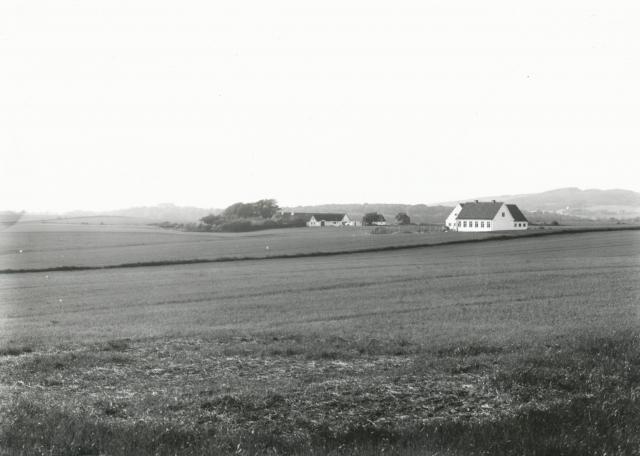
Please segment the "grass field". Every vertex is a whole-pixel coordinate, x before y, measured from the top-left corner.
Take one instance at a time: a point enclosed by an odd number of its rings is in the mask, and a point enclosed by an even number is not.
[[[561,454],[640,454],[640,332],[640,234],[634,230],[550,236],[345,255],[157,267],[0,275],[0,454]],[[271,238],[232,235],[217,237],[156,232],[134,235],[105,231],[104,251],[127,251],[126,244],[142,244],[149,252],[182,243],[212,249],[216,242],[238,245],[241,252],[256,252],[267,239],[283,249],[300,248],[309,231],[285,230],[287,234],[267,233]],[[54,247],[69,241],[48,239],[29,265],[54,264]],[[344,248],[344,236],[324,229],[311,248]],[[366,234],[366,243],[425,236],[417,234],[377,236]],[[88,243],[68,255],[90,261],[96,249]],[[3,244],[4,253],[16,248],[17,236]],[[213,249],[206,256],[227,254]]]

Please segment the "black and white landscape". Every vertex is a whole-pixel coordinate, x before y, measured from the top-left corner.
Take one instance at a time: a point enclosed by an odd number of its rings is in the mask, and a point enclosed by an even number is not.
[[[0,1],[0,456],[401,455],[623,456],[640,454],[640,134],[640,6],[635,3],[425,1],[225,2],[148,0],[46,1]]]

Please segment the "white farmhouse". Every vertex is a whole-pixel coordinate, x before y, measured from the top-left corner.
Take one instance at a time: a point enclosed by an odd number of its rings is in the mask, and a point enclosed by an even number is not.
[[[447,228],[454,231],[471,232],[516,230],[526,230],[528,227],[528,221],[517,206],[513,204],[506,204],[502,202],[480,202],[476,200],[475,202],[463,203],[458,204],[447,218],[445,224]]]
[[[347,214],[341,213],[316,213],[312,214],[307,224],[308,227],[323,227],[327,226],[332,227],[348,226],[353,225]]]

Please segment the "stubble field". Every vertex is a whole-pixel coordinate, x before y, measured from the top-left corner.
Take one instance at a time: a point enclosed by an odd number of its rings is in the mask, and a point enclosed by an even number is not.
[[[637,454],[640,450],[639,436],[640,376],[639,304],[640,238],[638,231],[614,231],[549,236],[344,255],[139,268],[10,274],[0,276],[0,454],[351,454]]]

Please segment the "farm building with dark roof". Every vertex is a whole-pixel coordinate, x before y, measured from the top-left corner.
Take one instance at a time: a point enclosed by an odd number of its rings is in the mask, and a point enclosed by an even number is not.
[[[489,202],[481,202],[476,200],[475,202],[461,203],[457,205],[446,219],[445,224],[449,230],[469,232],[488,231],[525,230],[528,228],[528,221],[518,207],[513,204],[506,204],[502,202],[493,201]]]
[[[312,227],[319,227],[332,226],[334,227],[351,225],[352,223],[347,214],[343,213],[313,213],[307,223],[307,226]]]

